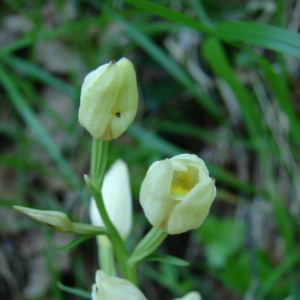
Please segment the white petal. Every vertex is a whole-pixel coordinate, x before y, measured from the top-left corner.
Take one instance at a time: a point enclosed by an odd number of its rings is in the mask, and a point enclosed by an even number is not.
[[[183,163],[186,163],[190,165],[190,166],[194,166],[199,169],[200,179],[204,178],[207,176],[209,176],[209,173],[205,165],[204,161],[194,154],[181,154],[176,156],[175,156],[170,159],[172,164],[174,164],[174,169],[176,169],[176,167],[183,166]]]
[[[119,90],[116,100],[112,109],[111,129],[113,137],[115,138],[119,137],[128,127],[133,121],[135,117],[137,111],[138,101],[138,97],[136,77],[135,71],[132,63],[126,58],[123,58],[117,62],[117,66],[119,67],[122,72],[123,78],[122,84]]]
[[[102,189],[102,194],[104,202],[105,207],[107,211],[109,217],[120,234],[123,240],[125,240],[129,234],[132,226],[132,200],[129,177],[127,165],[120,159],[115,162],[107,172],[104,178]],[[99,226],[104,226],[102,219],[99,214],[96,204],[93,198],[92,198],[90,206],[90,216],[92,224]]]
[[[215,189],[214,179],[208,178],[204,181],[200,181],[200,183],[193,188],[187,195],[174,209],[170,217],[167,231],[171,234],[177,234],[185,232],[189,230],[199,228],[203,222],[208,214],[216,193],[216,187]]]
[[[96,274],[96,284],[93,285],[92,290],[92,299],[95,300],[147,300],[141,291],[133,284],[129,281],[124,279],[111,276],[107,275],[102,271],[98,270]]]
[[[159,162],[154,163],[155,165],[150,167],[143,182],[141,186],[140,195],[140,202],[142,206],[146,216],[149,221],[153,226],[160,227],[160,226],[164,219],[166,211],[170,203],[169,191],[170,187],[172,181],[173,169],[172,165],[169,159],[164,160]]]
[[[111,111],[116,99],[123,81],[123,75],[121,69],[114,63],[110,63],[102,74],[103,69],[92,71],[96,72],[90,76],[88,75],[84,81],[81,92],[79,114],[79,121],[82,126],[86,128],[93,137],[98,138],[102,138],[103,134],[109,135],[110,130],[107,129],[108,123],[111,117]],[[102,75],[97,78],[96,75],[100,75]]]
[[[191,291],[193,292],[190,292],[184,296],[180,298],[172,299],[175,300],[202,300],[202,299],[201,295],[197,292],[195,291]]]

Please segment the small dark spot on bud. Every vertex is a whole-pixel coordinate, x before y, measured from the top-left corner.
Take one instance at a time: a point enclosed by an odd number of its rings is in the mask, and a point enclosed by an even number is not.
[[[119,119],[121,115],[120,112],[117,112],[116,115]]]
[[[116,61],[114,60],[110,63],[115,64],[116,64]]]
[[[214,177],[211,178],[213,182],[215,179]]]

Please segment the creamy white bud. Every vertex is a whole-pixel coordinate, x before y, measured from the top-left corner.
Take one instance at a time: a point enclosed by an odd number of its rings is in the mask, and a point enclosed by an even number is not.
[[[175,300],[202,300],[202,299],[201,295],[197,292],[195,291],[191,291],[193,292],[190,292],[184,296],[180,298],[172,299]]]
[[[181,154],[174,157],[153,163],[150,167],[142,184],[140,192],[140,202],[147,218],[152,225],[171,234],[179,234],[200,227],[207,215],[209,211],[216,194],[215,179],[209,177],[209,173],[203,161],[195,155],[189,154]]]
[[[13,206],[14,209],[22,213],[36,221],[37,221],[47,226],[53,227],[56,230],[62,232],[68,232],[71,230],[72,226],[72,222],[71,222],[66,214],[61,212],[55,211],[42,210],[34,209],[29,208],[20,206]]]
[[[105,175],[103,182],[102,189],[102,195],[105,207],[109,217],[112,222],[118,231],[122,239],[125,240],[129,234],[132,226],[132,199],[130,185],[129,173],[127,165],[122,160],[118,159],[110,168]],[[93,225],[100,226],[105,226],[96,206],[95,200],[92,197],[90,204],[90,218]]]
[[[96,282],[92,288],[92,300],[147,300],[143,294],[134,284],[127,280],[121,278],[110,276],[106,274],[103,271],[99,270],[96,273]]]
[[[135,70],[132,63],[127,58],[123,58],[116,62],[111,62],[101,66],[91,72],[86,76],[82,86],[80,99],[79,118],[80,123],[93,137],[105,140],[115,139],[123,133],[133,121],[136,115],[138,100],[138,95]]]

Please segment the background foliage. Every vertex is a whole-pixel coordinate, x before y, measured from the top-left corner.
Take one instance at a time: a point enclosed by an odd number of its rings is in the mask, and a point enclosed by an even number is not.
[[[110,162],[120,157],[129,164],[135,211],[133,233],[127,244],[131,250],[141,236],[150,228],[138,203],[139,188],[148,167],[153,161],[185,152],[196,154],[205,160],[212,176],[216,178],[218,193],[210,214],[201,228],[189,233],[168,237],[160,251],[188,260],[191,266],[180,268],[159,263],[143,264],[139,267],[139,277],[142,289],[149,299],[169,299],[180,296],[191,290],[198,290],[205,299],[298,299],[300,278],[299,231],[300,190],[299,163],[300,129],[299,120],[300,38],[299,34],[300,12],[300,0],[242,1],[199,0],[153,1],[134,0],[96,1],[4,1],[1,6],[0,55],[0,150],[0,209],[1,226],[0,247],[0,299],[76,299],[60,289],[56,282],[90,291],[97,265],[96,244],[91,239],[72,251],[60,252],[55,249],[71,240],[72,236],[55,233],[15,213],[10,207],[14,204],[66,212],[75,221],[88,221],[87,209],[89,194],[83,186],[83,174],[89,172],[91,137],[78,125],[77,116],[81,83],[87,72],[106,62],[125,56],[132,60],[137,70],[140,101],[138,114],[134,123],[123,136],[110,145]]]

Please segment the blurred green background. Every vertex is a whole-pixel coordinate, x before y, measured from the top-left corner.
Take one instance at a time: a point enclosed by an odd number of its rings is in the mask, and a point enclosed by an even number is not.
[[[83,185],[83,175],[89,172],[90,162],[91,136],[78,124],[77,115],[81,84],[85,75],[101,64],[126,56],[134,63],[137,74],[139,93],[139,109],[134,123],[125,134],[110,144],[110,163],[120,157],[129,165],[135,212],[133,232],[126,245],[130,251],[150,227],[138,203],[140,185],[150,164],[156,160],[182,153],[195,153],[205,161],[212,176],[216,178],[218,193],[208,218],[198,230],[180,235],[168,237],[159,250],[189,261],[190,267],[182,268],[160,263],[141,264],[138,269],[141,289],[149,299],[172,299],[193,290],[200,291],[204,300],[216,299],[300,299],[300,268],[299,239],[300,183],[299,165],[300,127],[299,121],[300,71],[299,0],[228,0],[178,0],[146,1],[130,0],[98,1],[94,0],[14,1],[5,0],[1,3],[0,22],[0,177],[0,299],[81,299],[61,290],[57,284],[78,288],[90,292],[98,265],[95,239],[87,241],[71,251],[59,252],[56,247],[69,243],[75,236],[57,233],[18,214],[10,208],[14,204],[66,212],[73,221],[89,222],[88,213],[89,193]]]

